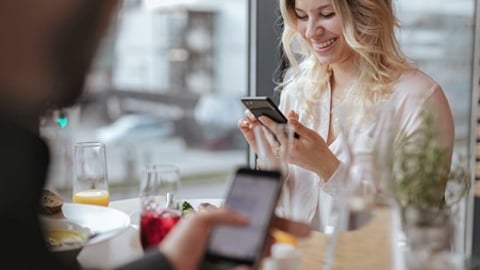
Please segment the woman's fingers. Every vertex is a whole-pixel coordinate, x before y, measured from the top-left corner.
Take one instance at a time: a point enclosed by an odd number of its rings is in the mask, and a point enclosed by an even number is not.
[[[253,128],[252,125],[249,121],[244,119],[240,119],[237,123],[237,125],[242,133],[245,139],[252,149],[256,152],[257,152],[257,146],[255,138],[255,135],[253,131],[254,124]]]
[[[289,121],[293,119],[298,120],[299,118],[298,114],[294,111],[292,110],[288,112],[286,116],[288,120]]]
[[[260,116],[258,120],[260,122],[265,126],[272,130],[279,124],[268,117],[266,116]]]
[[[294,138],[295,130],[294,126],[288,123],[286,124],[279,124],[267,117],[263,116],[259,118],[260,122],[264,125],[269,132],[268,136],[269,140],[269,143],[271,147],[273,152],[276,152],[280,154],[289,152],[293,142]]]
[[[268,159],[272,157],[277,151],[278,147],[278,143],[276,143],[273,136],[266,126],[260,125],[254,130],[254,134],[257,145],[258,152],[257,153],[261,159]]]

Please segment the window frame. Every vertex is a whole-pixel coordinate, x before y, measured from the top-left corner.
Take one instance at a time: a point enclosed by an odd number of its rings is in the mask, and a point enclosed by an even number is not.
[[[248,39],[249,49],[248,53],[249,57],[248,64],[249,69],[248,74],[248,95],[253,96],[270,96],[274,95],[275,81],[274,77],[279,67],[282,63],[281,51],[279,46],[280,42],[281,30],[278,25],[280,14],[278,4],[278,0],[249,0],[249,34]],[[256,158],[255,154],[252,150],[248,150],[248,164],[254,168],[256,165]]]
[[[474,15],[475,19],[474,32],[474,39],[472,66],[472,88],[471,105],[470,140],[469,148],[472,153],[469,153],[471,157],[470,162],[471,188],[467,196],[466,207],[465,230],[464,234],[465,238],[466,255],[467,259],[471,256],[479,257],[480,253],[480,228],[477,227],[480,226],[480,199],[477,199],[475,193],[475,188],[477,181],[480,181],[480,94],[480,11],[480,4],[475,0],[475,11]]]

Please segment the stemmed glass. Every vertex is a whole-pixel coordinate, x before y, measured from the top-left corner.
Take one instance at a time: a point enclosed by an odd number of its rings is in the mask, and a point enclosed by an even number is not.
[[[338,128],[337,140],[340,148],[340,156],[343,156],[341,166],[336,173],[343,179],[342,188],[337,189],[335,195],[332,200],[328,218],[325,225],[325,233],[329,235],[325,257],[324,270],[328,270],[333,268],[335,251],[339,234],[343,231],[357,229],[367,223],[372,217],[372,210],[377,190],[372,171],[368,164],[370,158],[368,154],[355,148],[356,146],[362,145],[364,138],[368,136],[371,126],[360,117],[360,108],[352,104],[337,107],[337,114],[342,121],[336,121]]]
[[[181,211],[176,199],[175,200],[180,184],[180,170],[176,165],[170,164],[153,164],[145,167],[142,171],[140,186],[140,200],[141,204],[140,219],[140,236],[142,247],[144,250],[158,245],[181,218]]]
[[[253,130],[255,137],[255,150],[257,154],[257,169],[262,170],[271,170],[280,171],[284,177],[288,172],[288,167],[291,149],[294,143],[294,128],[288,124],[277,124],[272,130],[262,125],[255,126]],[[289,206],[289,198],[288,189],[284,188],[283,189],[277,205],[276,214],[285,217],[289,217],[288,211],[285,206]],[[284,181],[284,185],[288,185],[287,181]]]

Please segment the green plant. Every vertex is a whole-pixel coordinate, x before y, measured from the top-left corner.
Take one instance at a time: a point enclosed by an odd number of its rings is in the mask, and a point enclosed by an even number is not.
[[[393,192],[401,206],[414,206],[422,208],[443,207],[444,203],[443,197],[447,182],[450,169],[450,152],[438,145],[436,138],[437,136],[435,126],[436,124],[432,115],[425,110],[422,112],[423,124],[415,133],[408,136],[405,134],[400,134],[399,140],[397,145],[393,152],[395,156],[393,160]]]
[[[386,133],[387,138],[382,145],[383,149],[377,150],[377,169],[389,171],[382,176],[387,176],[390,194],[394,197],[401,208],[438,209],[447,207],[461,199],[466,193],[469,187],[468,172],[464,163],[460,162],[451,167],[452,152],[438,143],[438,137],[434,115],[432,110],[425,110],[421,112],[422,124],[413,134],[390,132]],[[451,190],[446,189],[450,184],[454,184]]]

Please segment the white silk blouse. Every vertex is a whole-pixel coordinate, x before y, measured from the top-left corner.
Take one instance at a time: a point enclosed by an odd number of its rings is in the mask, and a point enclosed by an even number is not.
[[[345,173],[348,169],[349,152],[346,146],[350,146],[355,162],[366,173],[372,173],[374,144],[379,142],[393,124],[396,128],[394,136],[402,132],[412,139],[422,123],[420,115],[423,108],[436,109],[438,142],[452,153],[454,141],[454,126],[452,113],[447,99],[440,85],[427,75],[419,70],[411,70],[403,74],[394,84],[392,94],[383,104],[383,114],[379,114],[385,121],[376,120],[360,121],[360,129],[353,131],[351,127],[345,127],[346,134],[338,135],[328,147],[341,163],[329,179],[322,179],[315,173],[293,164],[289,164],[284,188],[277,212],[279,215],[309,223],[314,230],[325,231],[330,215],[331,207],[338,204],[335,200],[346,200],[340,196],[346,187],[346,180]],[[315,130],[322,138],[326,139],[330,129],[331,91],[325,91],[314,107],[317,115],[316,120],[304,124],[301,113],[305,104],[303,94],[304,86],[300,79],[286,86],[281,93],[279,107],[285,114],[291,110],[300,114],[300,121],[309,128]],[[342,110],[348,110],[348,116],[357,108],[355,104],[344,104]]]

